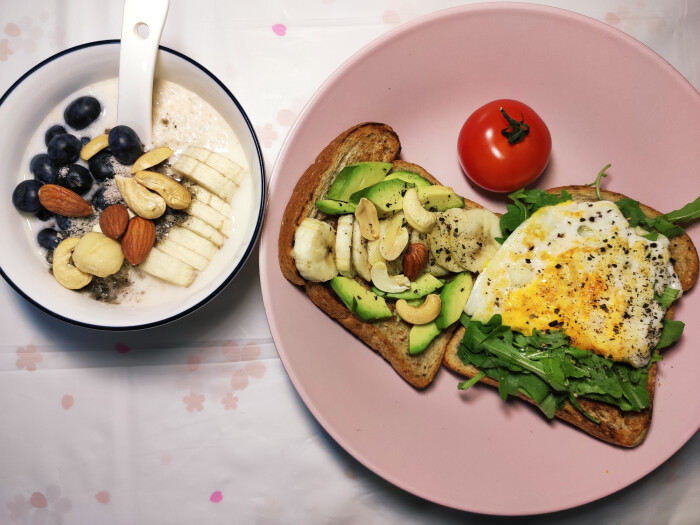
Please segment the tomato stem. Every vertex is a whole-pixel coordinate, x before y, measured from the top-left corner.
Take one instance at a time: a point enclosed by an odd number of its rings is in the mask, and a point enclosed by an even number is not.
[[[517,121],[508,115],[504,109],[501,106],[499,109],[502,114],[508,123],[508,127],[502,129],[501,132],[507,139],[509,144],[516,144],[525,138],[528,134],[530,129],[529,125],[524,123],[524,117],[521,112],[522,121]]]

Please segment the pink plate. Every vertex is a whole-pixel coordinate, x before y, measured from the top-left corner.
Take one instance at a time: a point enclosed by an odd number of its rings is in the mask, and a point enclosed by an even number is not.
[[[291,380],[312,413],[341,446],[374,472],[411,493],[447,506],[480,513],[512,515],[552,512],[588,503],[626,487],[669,459],[700,427],[700,404],[688,402],[687,393],[696,391],[700,356],[695,347],[700,339],[700,316],[700,292],[694,292],[682,300],[676,317],[688,322],[682,342],[669,351],[661,364],[653,423],[645,443],[631,451],[602,443],[560,422],[548,422],[534,409],[517,400],[503,404],[494,388],[478,387],[462,394],[457,389],[458,377],[443,368],[427,391],[417,391],[402,380],[385,361],[322,313],[299,290],[284,279],[277,265],[277,238],[284,209],[299,176],[330,140],[346,128],[363,121],[387,122],[402,138],[402,158],[423,166],[460,194],[497,210],[504,209],[504,200],[476,189],[462,176],[456,154],[456,139],[463,122],[474,109],[494,98],[516,98],[532,106],[548,124],[554,141],[550,167],[536,185],[542,187],[591,182],[605,164],[612,163],[603,187],[627,194],[667,212],[700,195],[700,149],[700,95],[663,59],[630,37],[599,22],[563,10],[519,4],[484,4],[442,11],[401,26],[358,52],[321,87],[296,123],[274,169],[268,213],[261,243],[260,267],[264,301],[274,340]],[[700,227],[689,229],[696,245],[700,245]]]

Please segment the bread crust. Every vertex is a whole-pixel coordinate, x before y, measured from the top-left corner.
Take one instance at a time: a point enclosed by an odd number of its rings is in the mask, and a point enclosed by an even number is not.
[[[639,412],[623,412],[618,408],[607,403],[583,398],[578,399],[582,408],[600,420],[600,424],[594,423],[567,401],[561,409],[556,411],[555,416],[599,439],[612,444],[624,447],[635,447],[643,441],[651,424],[657,371],[657,362],[650,366],[646,388],[651,402],[649,407]],[[689,290],[697,283],[699,263],[696,248],[688,235],[684,234],[671,240],[670,249],[672,258],[684,292]],[[466,329],[460,326],[454,333],[443,359],[443,364],[449,369],[462,376],[473,377],[480,372],[473,365],[464,365],[456,354]],[[597,200],[595,188],[575,185],[552,188],[546,192],[557,194],[564,190],[570,193],[574,201],[590,201]],[[601,190],[602,199],[614,201],[628,197],[619,193]],[[644,204],[639,203],[646,216],[653,217],[660,215],[658,211]],[[480,381],[494,387],[498,387],[498,382],[485,376]],[[532,399],[519,393],[518,397],[532,404],[536,404]],[[667,317],[671,317],[672,309],[668,312]]]

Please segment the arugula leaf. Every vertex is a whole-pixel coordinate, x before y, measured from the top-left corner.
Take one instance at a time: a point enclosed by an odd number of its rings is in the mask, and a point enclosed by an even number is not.
[[[655,299],[664,310],[669,308],[671,304],[675,301],[681,290],[669,287],[665,287],[663,292],[661,295],[655,294]]]
[[[462,314],[461,321],[465,328],[465,333],[457,353],[462,362],[478,367],[483,374],[499,382],[499,392],[502,398],[521,393],[533,399],[550,419],[567,399],[591,420],[597,421],[595,417],[585,412],[578,401],[582,397],[604,401],[626,410],[639,411],[651,405],[646,386],[649,366],[660,358],[656,353],[647,366],[637,369],[623,363],[617,363],[592,353],[570,346],[568,337],[562,331],[542,332],[535,331],[529,336],[512,332],[508,326],[501,324],[502,318],[496,314],[486,323],[477,322]],[[460,384],[460,388],[471,386],[477,381],[473,379]],[[674,337],[674,325],[670,324],[669,337]]]
[[[687,204],[681,208],[677,210],[663,214],[661,217],[672,223],[685,223],[700,218],[700,196],[692,202]]]
[[[664,319],[663,322],[664,326],[658,343],[656,349],[662,349],[667,347],[680,339],[685,326],[683,322],[681,321],[669,319]]]
[[[500,219],[500,226],[504,237],[496,239],[501,243],[523,222],[535,212],[542,207],[554,205],[571,200],[571,194],[563,189],[559,195],[548,193],[541,189],[528,189],[522,188],[508,195],[508,197],[514,202],[506,206],[506,212]]]
[[[681,220],[672,222],[669,217],[673,218],[676,212],[659,216],[654,218],[650,218],[645,215],[640,206],[638,201],[628,198],[624,198],[615,202],[615,203],[629,222],[630,226],[635,227],[639,226],[651,232],[644,236],[652,240],[656,240],[655,232],[662,234],[670,238],[684,234],[684,229],[673,222],[683,222]],[[684,208],[697,204],[698,209],[697,212],[700,217],[700,202],[696,201],[688,205]],[[684,213],[684,217],[688,218],[686,222],[692,219],[692,213]]]

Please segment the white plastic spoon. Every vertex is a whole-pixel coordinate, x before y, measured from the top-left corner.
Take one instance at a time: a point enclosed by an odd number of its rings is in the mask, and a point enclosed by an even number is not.
[[[151,147],[153,78],[159,43],[169,7],[169,0],[125,0],[121,40],[118,91],[117,124],[130,126],[135,131],[146,148]]]

